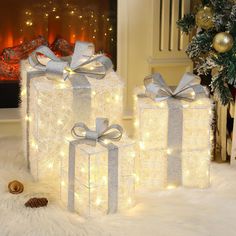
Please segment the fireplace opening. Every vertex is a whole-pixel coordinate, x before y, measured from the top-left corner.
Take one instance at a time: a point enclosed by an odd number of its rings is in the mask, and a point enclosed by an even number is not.
[[[117,47],[117,0],[41,0],[37,1],[33,0],[25,0],[21,1],[15,0],[9,0],[7,1],[0,1],[0,108],[9,108],[18,107],[19,104],[20,70],[19,64],[21,60],[27,58],[30,53],[40,45],[47,45],[59,56],[69,56],[73,51],[73,47],[76,40],[94,42],[97,52],[102,52],[111,57],[116,68]]]

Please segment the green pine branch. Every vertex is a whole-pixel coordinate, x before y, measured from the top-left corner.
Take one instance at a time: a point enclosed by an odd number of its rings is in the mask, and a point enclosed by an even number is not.
[[[183,18],[177,21],[177,25],[181,30],[183,32],[187,34],[188,35],[195,26],[195,18],[194,14],[190,13],[185,15],[184,14]]]

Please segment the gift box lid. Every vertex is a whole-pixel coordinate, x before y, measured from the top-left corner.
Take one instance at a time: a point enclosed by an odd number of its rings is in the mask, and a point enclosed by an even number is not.
[[[108,149],[102,145],[98,143],[95,144],[97,145],[79,144],[75,147],[78,148],[83,151],[89,155],[92,155],[104,152],[107,152]],[[107,143],[112,143],[119,148],[133,147],[131,148],[135,149],[135,141],[129,138],[125,137],[123,137],[120,141],[116,142],[109,142]],[[66,141],[68,144],[75,139],[71,138],[73,137],[68,137],[67,136]]]
[[[139,87],[135,88],[134,95],[135,93],[135,99],[137,99],[137,101],[138,107],[146,109],[171,109],[169,108],[178,109],[211,109],[213,104],[213,100],[208,97],[208,91],[205,87],[206,93],[207,94],[198,97],[193,101],[188,101],[171,98],[168,99],[160,102],[157,102],[148,97],[144,97],[145,91],[144,85]]]
[[[83,88],[89,88],[89,87],[86,83],[79,86],[72,86],[70,80],[68,80],[64,81],[63,79],[59,82],[55,80],[49,79],[45,76],[43,76],[39,74],[39,76],[34,78],[31,83],[34,85],[37,90],[44,91],[48,91],[58,89],[58,90],[65,89],[72,90],[70,89]],[[97,92],[98,91],[110,90],[113,88],[118,88],[122,89],[124,85],[124,83],[114,70],[110,70],[103,79],[96,79],[86,76],[86,78],[91,86],[91,88],[95,87]],[[29,63],[28,60],[23,60],[21,63],[21,70],[25,70],[28,72],[37,72],[37,69],[33,68]],[[42,57],[41,62],[45,64],[47,63],[48,59]]]

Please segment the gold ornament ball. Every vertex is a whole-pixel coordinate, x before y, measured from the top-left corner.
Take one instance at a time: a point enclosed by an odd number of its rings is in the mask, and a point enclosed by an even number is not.
[[[198,11],[195,17],[196,23],[197,26],[202,28],[203,29],[207,30],[213,27],[214,26],[213,17],[213,13],[211,8],[206,6],[204,7]]]
[[[220,32],[222,33],[217,33],[214,38],[213,41],[213,46],[216,51],[220,53],[224,53],[227,52],[232,49],[234,42],[233,38],[229,33],[225,32]]]

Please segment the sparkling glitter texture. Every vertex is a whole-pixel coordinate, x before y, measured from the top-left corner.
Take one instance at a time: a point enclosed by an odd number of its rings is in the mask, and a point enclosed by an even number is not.
[[[108,150],[98,143],[95,147],[84,144],[78,144],[76,148],[75,167],[75,190],[74,194],[75,200],[75,211],[81,215],[86,216],[96,216],[106,214],[108,210]],[[113,143],[119,148],[118,171],[118,211],[129,208],[135,204],[134,196],[135,178],[134,171],[135,157],[136,155],[134,142],[125,137],[121,141]],[[61,169],[61,198],[65,205],[67,205],[68,195],[68,152],[69,146],[68,142],[64,150],[66,155],[61,157],[62,162]]]
[[[58,180],[58,175],[60,171],[60,148],[65,137],[69,136],[71,129],[76,122],[84,122],[89,126],[94,125],[94,120],[98,117],[105,117],[109,119],[110,123],[117,123],[122,125],[123,99],[123,83],[114,71],[109,72],[104,79],[99,80],[88,78],[91,86],[91,92],[88,87],[73,88],[69,80],[59,82],[47,79],[46,76],[38,76],[30,80],[29,116],[26,114],[27,100],[27,72],[36,70],[30,66],[27,61],[22,61],[21,66],[21,75],[22,79],[21,88],[21,106],[22,116],[26,118],[23,123],[24,143],[26,151],[28,141],[29,143],[29,153],[31,172],[36,180],[46,180],[54,178]],[[29,122],[29,140],[27,140],[26,129],[26,122]]]
[[[136,132],[136,137],[139,141],[140,154],[136,169],[140,187],[149,188],[162,188],[169,187],[167,181],[167,162],[168,155],[175,151],[168,148],[167,140],[168,138],[168,115],[170,111],[174,117],[176,107],[168,107],[167,101],[159,102],[155,102],[149,98],[145,98],[137,97],[137,94],[144,93],[144,89],[139,88],[135,92],[134,98],[135,102],[134,108],[135,112],[135,119],[134,124]],[[181,105],[176,109],[182,109],[183,113],[183,126],[182,149],[182,153],[181,157],[182,163],[182,182],[183,186],[190,187],[207,188],[210,183],[210,174],[209,172],[212,146],[211,140],[213,136],[211,127],[212,121],[212,103],[210,99],[206,98],[201,98],[193,102],[181,101]],[[177,135],[176,133],[176,138],[181,138]]]

